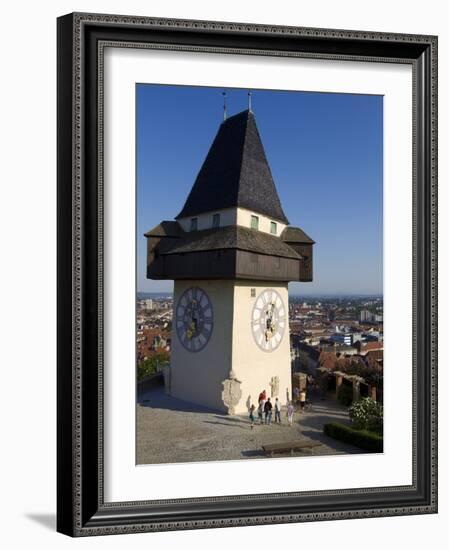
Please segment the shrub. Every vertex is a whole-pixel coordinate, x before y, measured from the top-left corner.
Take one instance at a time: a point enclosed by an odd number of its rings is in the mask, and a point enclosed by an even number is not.
[[[146,359],[137,365],[137,378],[139,381],[143,379],[148,376],[155,374],[161,369],[161,367],[168,363],[169,359],[168,354],[164,353],[158,353]]]
[[[351,405],[353,398],[353,391],[352,386],[346,385],[347,384],[342,384],[339,389],[338,392],[338,401],[343,405],[347,407],[347,406]]]
[[[383,406],[379,403],[368,397],[367,397],[353,403],[349,410],[349,415],[355,429],[374,431],[381,433],[383,429]]]
[[[370,452],[383,452],[383,438],[381,435],[365,430],[358,430],[348,426],[338,423],[330,423],[324,425],[324,433],[330,437],[337,440],[342,441]]]

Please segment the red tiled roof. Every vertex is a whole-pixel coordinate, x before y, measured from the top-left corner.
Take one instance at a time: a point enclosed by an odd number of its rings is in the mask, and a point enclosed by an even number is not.
[[[367,343],[363,343],[361,347],[361,351],[365,351],[365,352],[373,350],[383,350],[383,342],[365,342]]]

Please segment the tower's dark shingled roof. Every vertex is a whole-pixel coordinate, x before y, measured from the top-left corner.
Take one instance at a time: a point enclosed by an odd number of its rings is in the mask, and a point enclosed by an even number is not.
[[[225,226],[219,228],[188,232],[184,233],[183,236],[169,243],[161,242],[159,246],[160,255],[175,254],[215,250],[232,249],[237,249],[262,254],[297,259],[301,259],[301,255],[294,250],[280,239],[267,233],[239,226]]]
[[[162,222],[144,234],[145,237],[179,237],[184,233],[180,225],[175,221],[162,221]]]
[[[283,211],[272,176],[256,124],[253,113],[247,110],[231,117],[222,123],[203,164],[183,208],[176,218],[189,217],[205,212],[227,208],[240,207],[260,213],[286,224],[288,221]]]
[[[314,244],[315,242],[301,229],[297,227],[287,226],[283,231],[280,238],[284,241],[294,243],[292,242],[301,243],[307,243]]]

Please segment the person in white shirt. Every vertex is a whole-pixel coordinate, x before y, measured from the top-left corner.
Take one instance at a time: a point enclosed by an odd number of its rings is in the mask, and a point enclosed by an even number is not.
[[[278,398],[276,398],[275,403],[275,423],[279,422],[280,424],[281,422],[281,404]]]
[[[304,412],[305,410],[306,398],[306,393],[304,389],[300,391],[299,398],[300,408],[301,412]]]

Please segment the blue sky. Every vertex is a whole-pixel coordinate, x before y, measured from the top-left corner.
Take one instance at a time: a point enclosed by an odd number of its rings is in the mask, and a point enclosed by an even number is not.
[[[383,101],[381,96],[252,90],[252,107],[266,153],[284,210],[291,225],[300,227],[316,241],[314,249],[314,281],[310,283],[289,283],[290,293],[308,295],[331,294],[382,294],[383,224]],[[222,120],[223,89],[139,84],[137,90],[137,290],[151,292],[171,291],[172,281],[152,281],[146,279],[146,240],[143,234],[163,220],[172,220],[181,209]],[[228,116],[248,108],[247,90],[227,89]]]

